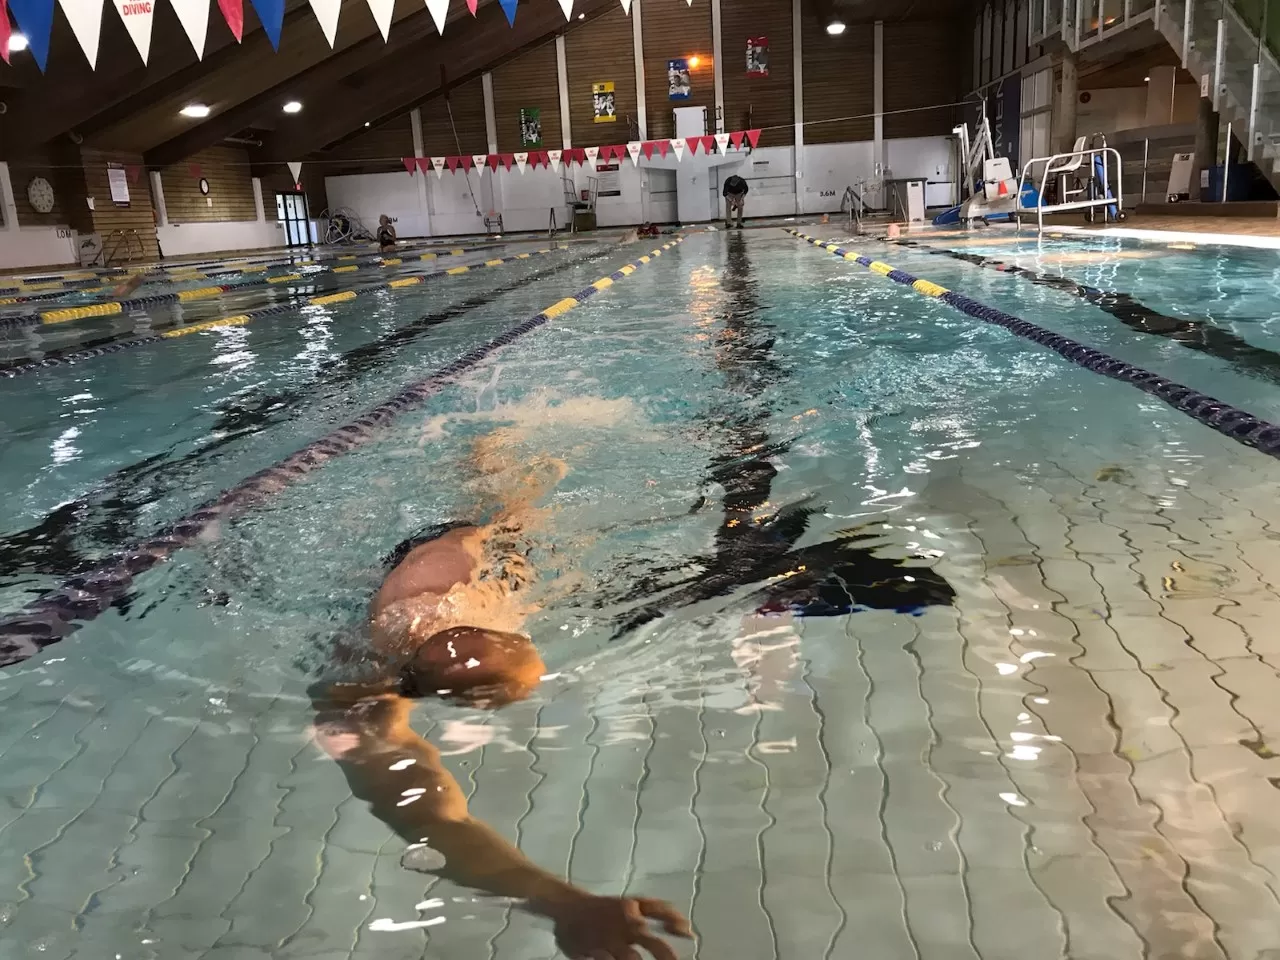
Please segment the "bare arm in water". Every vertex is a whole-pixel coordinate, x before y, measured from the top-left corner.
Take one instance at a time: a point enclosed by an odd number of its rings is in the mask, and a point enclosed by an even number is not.
[[[523,557],[506,557],[500,571],[485,566],[494,546],[504,549],[537,522],[533,503],[563,476],[563,464],[543,458],[525,459],[523,470],[512,474],[498,435],[478,444],[473,464],[491,494],[500,493],[504,507],[488,526],[457,529],[411,551],[387,577],[370,607],[374,645],[398,673],[378,684],[335,684],[315,691],[316,740],[339,764],[354,794],[410,845],[402,862],[406,867],[429,872],[490,894],[523,900],[529,910],[552,920],[558,945],[568,957],[595,960],[639,960],[641,947],[658,960],[676,960],[672,948],[649,927],[649,920],[658,921],[669,935],[691,936],[686,919],[670,903],[644,898],[595,896],[536,866],[491,827],[470,815],[462,789],[441,762],[439,751],[414,732],[409,722],[414,697],[441,695],[494,707],[528,696],[546,670],[529,638],[517,632],[528,605],[520,594],[531,574]]]

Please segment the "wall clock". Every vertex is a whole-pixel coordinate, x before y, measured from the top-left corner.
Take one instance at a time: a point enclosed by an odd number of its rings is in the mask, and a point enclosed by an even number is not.
[[[201,195],[208,196],[210,192],[210,185],[207,179],[202,177],[199,181],[198,185]]]
[[[27,195],[30,205],[37,213],[48,214],[53,210],[55,203],[55,194],[49,181],[42,177],[37,176],[31,179],[27,186]]]

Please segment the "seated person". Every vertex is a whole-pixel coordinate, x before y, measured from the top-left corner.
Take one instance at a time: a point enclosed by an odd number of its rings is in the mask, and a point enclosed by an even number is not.
[[[541,514],[533,505],[566,474],[563,462],[547,458],[512,455],[509,431],[499,430],[478,442],[472,464],[500,505],[489,522],[477,525],[446,525],[400,547],[391,559],[395,563],[369,607],[371,644],[382,677],[371,682],[323,684],[314,690],[317,743],[338,762],[354,793],[409,844],[401,864],[495,895],[523,900],[525,908],[552,921],[558,947],[569,957],[638,960],[641,947],[656,960],[676,960],[672,947],[649,927],[650,920],[659,922],[668,934],[690,937],[689,923],[671,904],[650,898],[596,896],[535,865],[491,827],[470,815],[463,790],[441,761],[439,751],[414,732],[408,721],[416,700],[434,696],[492,709],[529,696],[547,671],[531,639],[522,632],[526,617],[536,609],[525,597],[533,574],[522,544]]]
[[[726,227],[732,225],[736,213],[738,228],[742,227],[743,216],[746,196],[749,190],[746,180],[735,174],[727,178],[723,186],[723,193],[726,203]]]
[[[393,252],[397,244],[397,235],[394,226],[392,226],[393,220],[384,214],[380,216],[376,238],[381,253]]]

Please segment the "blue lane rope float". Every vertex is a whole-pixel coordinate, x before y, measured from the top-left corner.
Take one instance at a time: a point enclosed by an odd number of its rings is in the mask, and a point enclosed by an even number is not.
[[[1004,328],[1018,336],[1046,346],[1076,365],[1101,375],[1127,383],[1228,437],[1280,460],[1280,426],[1185,386],[950,290],[930,281],[917,278],[886,264],[788,228],[787,233],[846,260],[855,262],[898,283],[945,302],[972,317]]]
[[[298,310],[302,307],[330,305],[370,294],[407,288],[447,276],[453,276],[554,252],[564,248],[544,248],[537,250],[489,260],[477,265],[455,267],[435,274],[417,274],[386,282],[319,295],[293,295],[286,302],[231,316],[179,326],[161,333],[138,337],[127,336],[82,349],[71,350],[38,360],[19,362],[0,367],[0,377],[10,379],[47,369],[71,365],[95,358],[125,351],[194,333],[227,327],[244,325],[254,320]],[[149,303],[158,302],[150,298],[141,298]],[[173,302],[171,298],[159,302]],[[99,317],[107,313],[91,314]],[[112,315],[122,310],[111,310]],[[0,327],[5,323],[0,317]]]
[[[129,590],[136,577],[191,544],[214,523],[236,516],[275,493],[292,486],[320,466],[369,442],[380,429],[409,409],[422,404],[460,374],[475,367],[492,354],[583,303],[683,241],[680,236],[667,243],[487,341],[348,424],[334,430],[281,461],[253,475],[173,523],[151,538],[116,552],[99,565],[76,576],[0,620],[0,667],[12,666],[33,656],[107,610]]]

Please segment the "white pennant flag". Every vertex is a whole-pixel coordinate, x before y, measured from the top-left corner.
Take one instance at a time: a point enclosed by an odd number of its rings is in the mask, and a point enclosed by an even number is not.
[[[627,143],[627,150],[630,156],[633,161],[633,165],[638,166],[638,161],[641,151],[641,143],[638,141],[632,141]]]
[[[670,145],[675,153],[677,161],[683,160],[682,159],[685,146],[683,139],[670,139]]]
[[[717,133],[715,136],[715,140],[721,154],[726,153],[730,139],[730,135],[727,133]]]
[[[572,16],[573,0],[559,0],[560,6],[567,20],[571,20]]]
[[[448,12],[449,0],[425,0],[426,7],[430,13],[439,33],[442,35],[447,17]]]
[[[439,180],[441,178],[446,164],[446,158],[442,156],[433,156],[430,160]]]
[[[528,152],[517,152],[512,155],[522,175],[525,171],[528,159]]]
[[[487,154],[477,154],[472,156],[473,164],[479,175],[482,175],[485,169],[487,160]]]
[[[183,28],[196,53],[198,59],[202,59],[207,35],[209,18],[209,0],[171,0],[171,4],[180,21]]]
[[[148,61],[152,30],[152,22],[156,0],[114,0],[114,4],[131,39],[138,51],[144,64]]]
[[[394,0],[366,0],[377,25],[385,42],[387,41],[394,9]]]
[[[300,161],[289,161],[287,165],[291,173],[291,175],[295,184],[299,183],[300,171],[302,164]]]
[[[631,5],[632,0],[621,0],[625,15],[629,16]]]
[[[548,160],[553,170],[554,171],[558,171],[562,155],[562,150],[548,150],[547,153]]]
[[[341,4],[341,0],[309,0],[311,9],[322,29],[331,49],[334,47]]]
[[[591,147],[585,147],[584,152],[587,160],[594,168],[599,152],[599,147],[593,146]]]
[[[103,13],[103,0],[58,0],[60,5],[91,67],[96,69],[96,60],[98,52]]]

